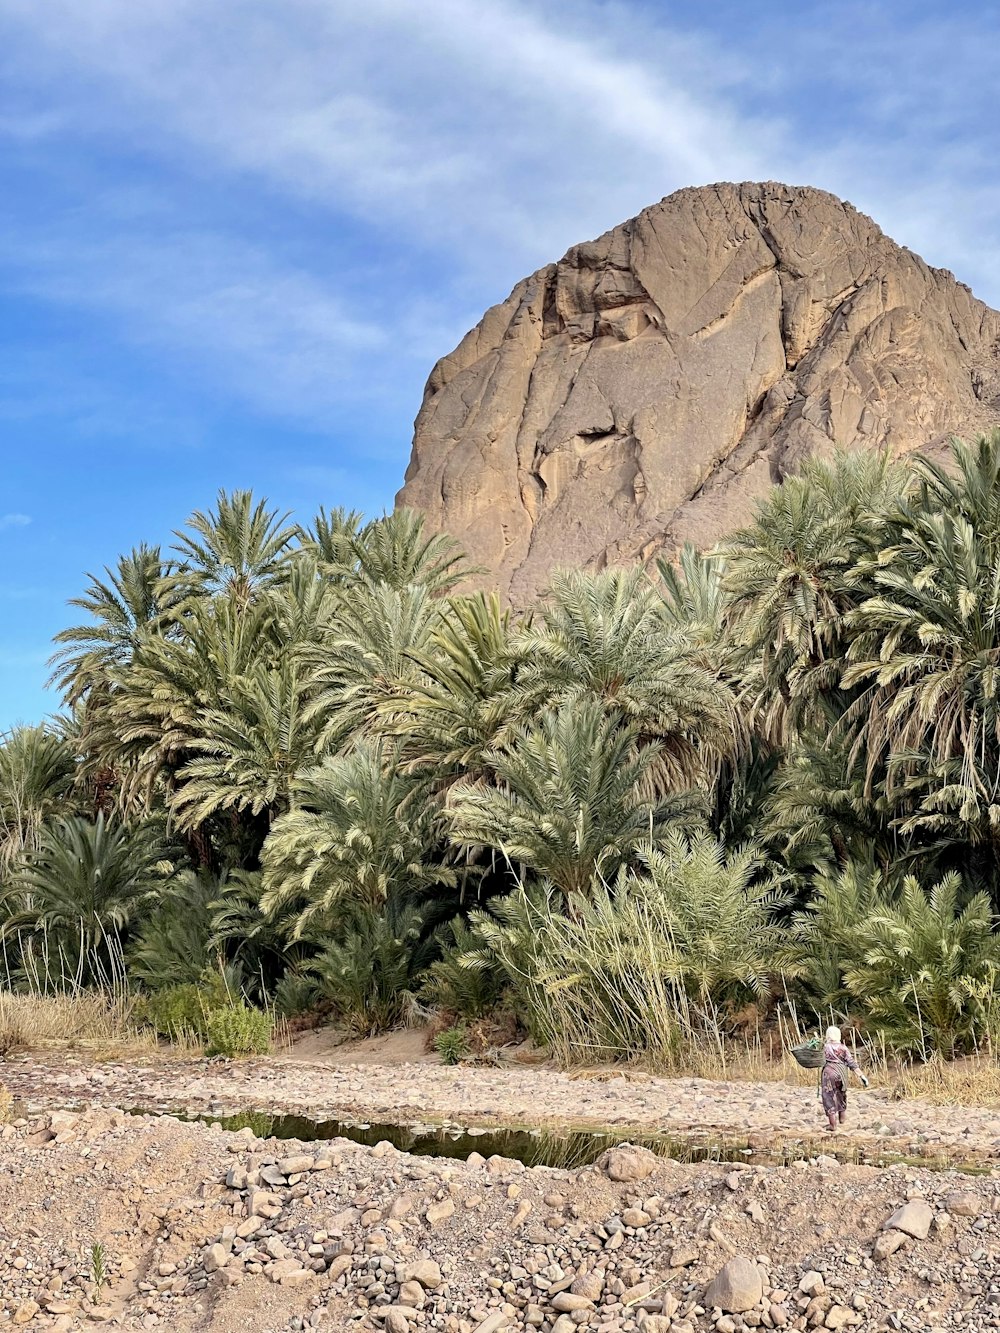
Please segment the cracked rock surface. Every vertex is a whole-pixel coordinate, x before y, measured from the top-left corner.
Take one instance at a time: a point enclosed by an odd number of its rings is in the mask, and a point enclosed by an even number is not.
[[[416,424],[411,460],[397,501],[424,511],[434,526],[452,533],[516,604],[530,600],[560,563],[591,566],[671,554],[686,540],[707,546],[748,517],[754,500],[812,453],[885,446],[896,455],[988,428],[1000,421],[1000,314],[976,299],[967,287],[898,245],[848,203],[822,191],[767,182],[683,189],[520,282],[432,371]]]

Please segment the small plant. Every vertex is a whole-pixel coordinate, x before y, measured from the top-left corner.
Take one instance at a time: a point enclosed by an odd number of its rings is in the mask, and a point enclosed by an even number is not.
[[[207,1017],[206,1054],[233,1057],[256,1054],[267,1054],[271,1047],[273,1032],[273,1019],[269,1013],[240,1004],[224,1007],[213,1012]]]
[[[105,1248],[101,1242],[96,1242],[91,1246],[90,1257],[90,1263],[91,1277],[94,1289],[94,1303],[99,1305],[103,1290],[108,1280],[107,1264]]]
[[[457,1065],[469,1055],[468,1036],[464,1026],[454,1026],[437,1034],[433,1041],[433,1048],[440,1058],[443,1064],[451,1066]]]
[[[6,1085],[0,1082],[0,1125],[6,1124],[10,1121],[12,1114],[13,1097]]]

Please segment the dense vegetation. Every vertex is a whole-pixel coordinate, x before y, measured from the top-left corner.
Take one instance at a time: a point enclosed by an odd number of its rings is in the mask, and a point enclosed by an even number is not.
[[[191,1029],[218,1050],[265,1045],[269,1015],[323,1011],[365,1033],[435,1009],[446,1026],[510,1017],[568,1060],[623,1056],[677,1062],[690,1042],[769,1022],[778,1006],[845,1018],[895,1051],[924,1057],[988,1046],[997,1029],[1000,761],[1000,434],[956,449],[949,465],[864,454],[811,463],[766,497],[752,522],[717,550],[642,569],[558,573],[538,606],[516,615],[491,594],[461,592],[471,573],[457,547],[406,510],[366,523],[356,513],[323,512],[305,529],[240,491],[191,518],[171,549],[134,548],[75,600],[82,622],[60,633],[53,667],[67,710],[54,724],[11,730],[0,748],[0,935],[7,986],[32,992],[98,987],[141,999],[142,1013],[163,1033]]]

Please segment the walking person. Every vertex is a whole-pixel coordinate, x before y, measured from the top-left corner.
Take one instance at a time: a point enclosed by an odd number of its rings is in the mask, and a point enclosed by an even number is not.
[[[827,1128],[830,1133],[836,1132],[838,1124],[844,1124],[847,1108],[847,1082],[848,1070],[855,1072],[864,1087],[868,1087],[868,1079],[860,1070],[856,1060],[843,1042],[839,1027],[830,1026],[827,1030],[824,1041],[821,1092],[823,1107],[829,1122]]]

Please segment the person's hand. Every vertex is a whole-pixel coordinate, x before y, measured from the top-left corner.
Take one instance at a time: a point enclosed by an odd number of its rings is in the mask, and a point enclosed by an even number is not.
[[[869,1085],[869,1079],[863,1074],[858,1075],[862,1084],[866,1089]]]

